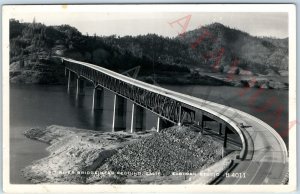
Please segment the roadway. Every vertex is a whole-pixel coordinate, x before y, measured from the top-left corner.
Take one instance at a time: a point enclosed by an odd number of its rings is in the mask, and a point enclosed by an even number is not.
[[[232,126],[241,137],[246,146],[246,155],[244,160],[237,159],[233,162],[237,165],[231,172],[230,174],[235,173],[245,173],[245,178],[227,177],[220,181],[219,184],[281,184],[288,171],[288,152],[285,143],[278,133],[271,127],[267,124],[259,119],[251,115],[236,109],[212,102],[187,95],[183,94],[163,88],[140,81],[89,63],[81,62],[65,58],[61,58],[67,61],[80,64],[102,72],[116,78],[131,84],[174,99],[195,107],[204,110],[221,118]]]

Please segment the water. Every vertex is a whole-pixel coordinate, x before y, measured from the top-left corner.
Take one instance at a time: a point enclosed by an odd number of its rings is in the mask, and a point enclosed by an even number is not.
[[[113,104],[113,95],[110,91],[105,91],[104,98],[105,102],[103,111],[92,111],[92,88],[86,88],[86,95],[78,98],[72,93],[68,94],[65,86],[18,85],[12,84],[10,88],[10,166],[11,183],[30,183],[21,176],[21,170],[35,160],[45,157],[47,153],[46,149],[47,145],[38,141],[28,139],[22,134],[26,130],[35,127],[39,127],[43,128],[53,124],[94,130],[111,131],[112,126]],[[254,97],[258,90],[254,89],[246,90],[244,95],[240,95],[241,88],[237,88],[220,86],[169,86],[165,85],[164,87],[177,91],[206,99],[237,108],[256,116],[271,125],[279,132],[287,128],[288,118],[288,91],[270,90],[265,90]],[[153,113],[146,111],[146,128],[149,129],[155,126],[157,117]],[[127,102],[127,119],[126,124],[128,130],[130,126],[131,103]],[[278,119],[274,119],[274,114],[280,105],[283,107],[282,114],[278,114]],[[288,138],[283,137],[287,144]],[[258,107],[264,107],[260,111]]]

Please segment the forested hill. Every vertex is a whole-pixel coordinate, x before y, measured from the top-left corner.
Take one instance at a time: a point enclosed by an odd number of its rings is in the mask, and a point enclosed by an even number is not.
[[[277,71],[284,70],[288,70],[288,38],[282,39],[278,39],[266,37],[254,37],[245,32],[227,27],[219,23],[213,23],[213,24],[205,26],[195,30],[187,32],[182,36],[177,37],[180,41],[191,46],[197,53],[201,53],[199,56],[199,61],[206,61],[208,55],[213,53],[216,57],[223,47],[224,51],[220,62],[220,66],[225,67],[231,64],[231,62],[234,58],[239,60],[238,67],[257,73],[265,74],[270,69]],[[207,60],[211,60],[210,56]]]
[[[249,72],[255,74],[268,74],[271,72],[278,75],[282,72],[287,70],[288,66],[288,39],[278,39],[253,37],[248,34],[235,29],[231,29],[220,24],[215,23],[186,33],[184,35],[173,38],[164,37],[152,34],[137,36],[126,36],[122,37],[112,36],[83,35],[75,28],[68,25],[54,26],[46,26],[40,23],[34,21],[31,23],[21,23],[13,18],[10,22],[10,69],[11,81],[15,82],[38,83],[58,83],[62,81],[63,69],[60,65],[50,61],[51,56],[57,55],[64,56],[83,61],[94,63],[118,72],[122,72],[139,65],[141,69],[139,76],[147,81],[151,80],[154,75],[159,78],[168,77],[175,74],[178,82],[187,83],[220,84],[220,83],[199,76],[199,72],[211,72],[225,74],[231,70],[233,60],[239,61],[235,69],[235,74],[240,74]],[[165,79],[160,79],[161,82],[169,82]],[[222,56],[217,54],[223,49]],[[209,33],[209,36],[205,36],[205,33]]]

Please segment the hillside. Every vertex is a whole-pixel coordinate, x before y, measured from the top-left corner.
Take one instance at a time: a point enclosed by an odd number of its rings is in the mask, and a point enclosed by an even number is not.
[[[61,83],[63,79],[63,68],[50,57],[55,55],[64,56],[83,61],[90,62],[121,73],[137,66],[141,67],[138,78],[148,82],[188,84],[223,85],[242,85],[246,80],[239,80],[232,83],[210,75],[207,73],[214,73],[222,77],[228,74],[249,76],[254,75],[262,76],[263,75],[279,77],[288,73],[288,39],[281,39],[253,37],[244,32],[216,23],[188,32],[183,36],[172,38],[164,37],[153,34],[142,35],[134,37],[130,36],[118,37],[114,35],[106,37],[96,35],[91,36],[82,34],[75,28],[67,25],[55,26],[46,26],[37,22],[29,23],[21,23],[13,18],[10,22],[10,77],[12,82],[27,83]]]
[[[154,70],[159,73],[164,74],[169,74],[173,73],[186,74],[190,72],[186,66],[182,65],[175,65],[165,64],[152,60],[149,56],[145,55],[136,56],[131,53],[131,50],[121,48],[109,41],[114,36],[108,37],[104,37],[83,35],[76,29],[68,25],[54,26],[46,26],[37,22],[29,23],[21,23],[16,20],[10,20],[10,69],[11,81],[22,83],[58,83],[62,82],[63,68],[50,58],[55,55],[68,57],[82,61],[98,64],[104,67],[118,72],[122,72],[141,65],[140,76],[147,75]]]
[[[246,33],[236,29],[232,29],[219,23],[213,23],[213,24],[202,27],[198,29],[187,32],[184,36],[178,36],[177,39],[186,44],[190,44],[190,48],[198,53],[200,63],[198,64],[204,66],[211,65],[218,56],[222,58],[219,65],[224,69],[228,69],[234,59],[240,60],[236,67],[253,72],[254,73],[267,74],[270,69],[276,72],[283,70],[288,70],[288,39],[275,39],[264,37],[253,37]],[[218,55],[221,48],[225,48],[223,54]],[[213,57],[207,57],[213,53]]]

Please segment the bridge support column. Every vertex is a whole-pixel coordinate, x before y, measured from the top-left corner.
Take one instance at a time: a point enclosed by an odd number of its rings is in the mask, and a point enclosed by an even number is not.
[[[225,129],[224,136],[224,140],[223,147],[226,148],[227,146],[227,136],[228,130],[226,126]]]
[[[199,117],[199,122],[198,122],[201,128],[202,132],[203,132],[204,128],[204,120],[203,116],[204,118],[202,111]]]
[[[159,116],[157,119],[157,126],[156,131],[159,132],[161,128],[161,118]]]
[[[126,99],[116,94],[115,93],[114,100],[113,118],[112,129],[112,131],[125,130],[126,128],[126,114],[127,106]]]
[[[130,130],[131,132],[132,133],[136,131],[140,131],[144,129],[145,129],[145,112],[144,108],[137,105],[133,103],[132,106],[131,124]]]
[[[178,117],[178,121],[177,125],[179,126],[183,125],[182,124],[181,118],[182,120],[181,116],[182,112],[182,108],[180,105],[179,110]]]
[[[160,117],[158,117],[157,122],[157,129],[156,127],[158,133],[161,129],[162,129],[170,127],[174,125],[174,124]]]
[[[73,88],[73,84],[74,78],[75,76],[73,72],[69,70],[67,70],[68,78],[67,88],[67,92],[70,93],[72,86]]]
[[[226,126],[224,124],[220,123],[219,124],[219,128],[218,135],[222,136],[220,135],[222,135],[222,131],[225,131]]]
[[[93,90],[93,98],[92,109],[95,110],[103,109],[104,93],[104,89],[101,87],[95,87]]]
[[[77,80],[76,93],[77,97],[79,95],[84,95],[84,91],[85,81],[83,78],[78,77]]]

